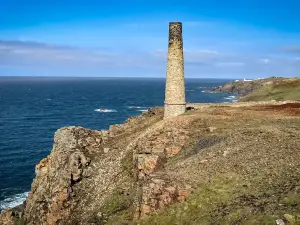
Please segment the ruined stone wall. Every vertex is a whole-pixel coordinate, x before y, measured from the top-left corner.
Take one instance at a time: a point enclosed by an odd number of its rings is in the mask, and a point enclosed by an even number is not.
[[[179,22],[171,22],[169,25],[169,42],[168,53],[167,74],[165,96],[165,110],[164,117],[167,118],[179,115],[184,113],[186,105],[185,98],[184,72],[183,46],[182,35],[182,24]]]

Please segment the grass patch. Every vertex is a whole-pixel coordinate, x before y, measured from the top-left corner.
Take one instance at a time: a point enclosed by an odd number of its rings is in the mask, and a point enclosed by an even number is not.
[[[300,101],[300,84],[299,80],[282,80],[284,81],[277,82],[273,84],[263,86],[263,87],[253,91],[251,94],[241,99],[241,101],[258,101],[275,100],[279,101],[290,100]]]
[[[24,216],[22,216],[22,218],[15,219],[14,221],[14,225],[25,225]]]
[[[137,195],[137,190],[135,186],[133,162],[133,152],[131,151],[126,154],[126,155],[121,161],[122,172],[122,176],[127,177],[125,183],[118,185],[106,199],[101,210],[100,208],[98,213],[92,216],[88,222],[92,224],[105,225],[103,224],[110,225],[128,225],[132,224],[133,217],[134,213],[133,208],[134,204],[134,200]],[[119,187],[123,185],[123,188]]]
[[[237,177],[229,177],[218,179],[213,181],[213,185],[206,184],[202,184],[196,189],[194,193],[190,195],[186,201],[172,206],[160,212],[155,213],[142,221],[138,223],[142,225],[151,224],[216,224],[216,219],[215,215],[222,213],[218,208],[224,208],[230,201],[236,197],[235,186],[236,185],[232,185],[237,182]],[[228,214],[232,220],[236,220],[239,216],[237,212],[236,213]]]
[[[270,224],[275,224],[275,219],[283,218],[286,213],[292,215],[295,220],[295,224],[300,224],[299,198],[291,193],[288,188],[282,193],[278,192],[279,182],[278,185],[269,185],[265,182],[263,176],[256,180],[250,180],[233,173],[228,173],[206,183],[200,184],[192,194],[188,197],[186,201],[174,205],[159,212],[153,214],[137,223],[143,225],[149,224],[166,225],[176,224],[180,225],[197,224],[205,225],[211,224],[215,225],[219,224],[225,225],[234,224],[255,225],[260,224],[265,225]],[[286,200],[286,204],[282,202]]]
[[[132,224],[133,216],[133,205],[135,193],[134,189],[133,187],[130,191],[128,190],[124,191],[124,190],[117,188],[113,191],[113,192],[106,200],[103,206],[103,207],[98,211],[102,213],[99,216],[99,214],[92,216],[88,222],[91,223],[101,225],[115,225]]]
[[[134,171],[133,154],[132,150],[131,152],[130,150],[121,161],[122,170],[129,176],[133,178],[135,176]]]

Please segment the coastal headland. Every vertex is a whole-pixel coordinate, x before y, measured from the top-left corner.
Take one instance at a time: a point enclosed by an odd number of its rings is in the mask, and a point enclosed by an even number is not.
[[[55,132],[53,148],[49,156],[36,165],[36,175],[29,195],[22,207],[4,210],[0,217],[0,224],[6,225],[15,224],[41,225],[52,224],[208,224],[300,224],[300,212],[300,104],[297,91],[299,87],[297,79],[268,80],[259,87],[247,92],[242,102],[214,104],[189,104],[187,112],[179,116],[163,120],[163,108],[158,107],[151,109],[137,117],[131,118],[122,124],[113,125],[107,130],[91,130],[80,127],[64,127]],[[221,87],[212,91],[225,90]],[[266,89],[270,94],[264,95]]]
[[[271,77],[271,78],[251,80],[237,80],[229,83],[223,86],[217,87],[211,90],[207,90],[207,92],[218,93],[230,93],[240,95],[240,101],[257,101],[274,100],[278,101],[291,100],[300,100],[300,78],[285,78]]]

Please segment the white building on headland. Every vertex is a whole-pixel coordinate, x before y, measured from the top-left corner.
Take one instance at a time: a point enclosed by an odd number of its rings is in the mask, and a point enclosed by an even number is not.
[[[243,80],[235,80],[235,82],[242,82],[240,81],[244,82],[251,81],[253,80],[249,80],[244,78]]]
[[[245,78],[242,80],[235,80],[235,82],[240,82],[240,81],[245,82],[254,81],[252,80],[257,80],[264,79],[264,78],[250,79],[245,79]]]

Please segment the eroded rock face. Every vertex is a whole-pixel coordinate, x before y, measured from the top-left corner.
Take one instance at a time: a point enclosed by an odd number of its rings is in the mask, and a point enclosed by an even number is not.
[[[22,223],[33,225],[64,224],[96,224],[105,222],[111,214],[109,206],[105,208],[105,204],[110,204],[109,200],[114,193],[119,193],[115,190],[130,190],[134,184],[131,177],[133,165],[132,156],[132,148],[129,147],[132,140],[150,126],[163,118],[163,110],[159,108],[155,108],[144,114],[135,118],[131,118],[121,125],[111,126],[109,130],[105,131],[94,131],[80,127],[67,127],[59,129],[55,134],[53,149],[48,157],[43,159],[35,167],[36,176],[32,184],[31,192],[30,192],[21,214],[17,213],[13,210],[7,210],[0,215],[0,224],[14,224],[19,218]]]
[[[163,161],[158,155],[146,154],[138,154],[136,159],[137,160],[136,165],[137,163],[137,168],[140,172],[142,177],[144,174],[148,175],[154,172],[154,171],[163,167],[164,162]]]
[[[136,218],[142,218],[147,215],[151,214],[151,213],[162,209],[168,206],[178,202],[183,201],[187,197],[191,187],[180,184],[181,183],[177,181],[171,181],[170,177],[168,177],[162,174],[158,174],[156,175],[150,176],[148,180],[143,184],[142,189],[142,193],[140,206],[137,212]]]
[[[0,215],[0,224],[3,225],[23,225],[24,223],[24,205],[26,204],[22,204],[20,205],[15,207],[11,209],[7,209],[2,211]]]
[[[131,213],[133,218],[139,219],[148,214],[185,199],[189,189],[171,177],[164,173],[164,166],[168,159],[178,154],[190,136],[186,128],[189,124],[181,124],[176,121],[163,121],[163,109],[155,108],[138,117],[128,119],[124,124],[111,126],[108,131],[94,131],[80,127],[67,127],[59,129],[55,134],[53,150],[49,156],[41,160],[39,164],[35,166],[36,175],[29,194],[22,219],[27,225],[88,224],[105,224],[112,215],[128,208],[127,213]],[[15,219],[16,215],[8,211],[0,217],[0,223],[10,225]]]
[[[102,137],[101,133],[82,128],[83,127],[69,127],[59,129],[55,134],[53,150],[49,156],[41,161],[36,167],[36,177],[33,182],[31,191],[26,202],[25,217],[26,224],[58,224],[62,221],[68,221],[72,207],[72,203],[71,199],[73,194],[73,185],[75,184],[84,178],[91,176],[92,172],[90,167],[89,167],[91,160],[89,156],[94,153],[102,150]]]
[[[136,144],[134,148],[135,150],[134,155],[136,166],[139,172],[139,177],[141,178],[163,168],[163,164],[164,165],[168,158],[172,157],[179,153],[181,149],[187,141],[189,137],[188,131],[184,127],[187,125],[181,126],[173,124],[173,121],[166,121],[159,126],[151,132],[148,133],[144,136],[137,140]]]
[[[263,106],[237,106],[233,103],[231,107],[201,106],[196,114],[189,114],[165,121],[162,120],[162,113],[157,112],[130,119],[117,129],[109,131],[93,131],[79,127],[63,128],[56,132],[53,152],[36,166],[36,175],[25,209],[25,218],[9,209],[0,215],[0,224],[9,225],[15,223],[17,218],[21,219],[19,225],[25,220],[25,224],[64,224],[68,225],[131,224],[134,218],[141,224],[164,224],[155,222],[150,214],[182,201],[195,190],[186,202],[175,207],[169,224],[179,221],[186,224],[191,223],[189,209],[196,206],[200,216],[208,211],[206,207],[211,207],[213,213],[205,220],[207,224],[228,221],[228,212],[236,212],[236,205],[245,211],[245,216],[237,218],[236,222],[251,215],[257,218],[256,210],[262,210],[261,197],[272,204],[262,205],[267,207],[265,211],[275,224],[275,220],[293,223],[298,219],[293,206],[290,206],[289,211],[283,211],[277,206],[289,195],[294,202],[298,200],[299,167],[299,133],[295,117],[285,112],[273,112],[274,106],[272,102],[272,113]],[[158,212],[163,222],[170,215]],[[211,194],[216,194],[216,198],[210,198]],[[214,220],[216,216],[222,215],[218,220]],[[236,196],[231,200],[226,196]],[[249,198],[244,195],[249,191]],[[283,210],[288,209],[286,203]]]
[[[14,217],[13,210],[11,209],[7,209],[9,210],[6,210],[1,214],[0,219],[0,224],[3,225],[14,225]]]
[[[140,138],[136,143],[134,156],[138,179],[140,184],[140,192],[141,194],[139,203],[136,205],[135,218],[139,219],[155,211],[160,210],[170,205],[185,199],[189,192],[190,188],[185,186],[174,180],[163,172],[164,166],[168,159],[179,153],[189,138],[189,133],[186,128],[189,126],[189,123],[178,123],[178,120],[170,120],[164,122],[143,137]]]

